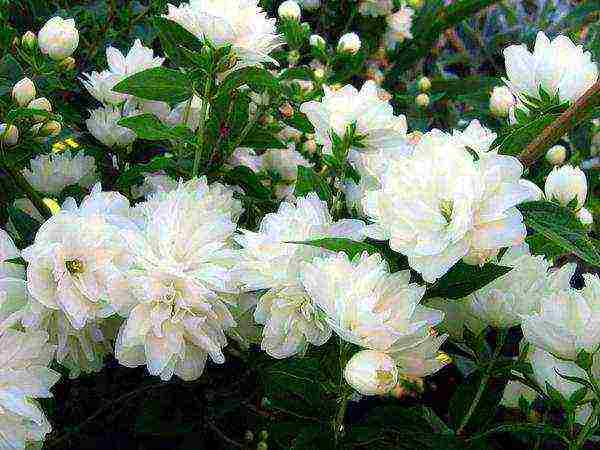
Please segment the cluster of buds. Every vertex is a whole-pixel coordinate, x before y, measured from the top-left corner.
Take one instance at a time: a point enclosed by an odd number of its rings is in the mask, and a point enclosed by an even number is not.
[[[586,175],[580,168],[567,165],[560,167],[555,167],[548,176],[545,183],[545,192],[546,198],[550,201],[554,201],[565,207],[569,206],[573,206],[580,221],[585,225],[591,225],[593,222],[593,217],[590,211],[584,208],[588,189]]]

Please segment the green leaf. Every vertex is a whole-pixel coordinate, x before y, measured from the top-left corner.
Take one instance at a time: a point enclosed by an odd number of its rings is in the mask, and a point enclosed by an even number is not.
[[[244,85],[255,91],[261,92],[265,89],[267,89],[278,92],[280,88],[278,79],[265,69],[253,67],[246,67],[231,73],[219,84],[219,95],[222,95],[232,91]]]
[[[596,266],[600,266],[600,252],[598,248],[590,238],[587,230],[576,217],[572,211],[567,208],[548,202],[542,201],[523,203],[518,207],[523,214],[525,223],[528,227],[541,234],[549,240],[568,251],[575,254],[590,264]]]
[[[322,248],[335,252],[345,252],[351,260],[356,256],[360,256],[363,252],[367,252],[370,255],[379,253],[379,249],[373,245],[366,243],[344,238],[325,238],[306,241],[292,241],[291,243],[306,245]]]
[[[271,197],[271,193],[261,182],[260,178],[249,168],[245,166],[237,166],[223,175],[227,183],[241,185],[245,192],[249,195],[258,199],[267,200]]]
[[[545,436],[558,438],[568,445],[572,444],[571,443],[570,439],[564,435],[562,431],[545,424],[519,423],[510,423],[508,424],[502,424],[472,437],[471,440],[479,440],[495,434],[511,433],[524,434],[531,438],[537,438],[541,436]]]
[[[40,109],[34,109],[22,107],[18,107],[9,111],[6,117],[6,121],[10,123],[14,123],[20,119],[27,119],[32,117],[37,116],[41,117],[45,119],[51,119],[56,117],[56,115]]]
[[[254,149],[285,149],[286,145],[276,138],[273,134],[261,127],[255,126],[245,137],[240,144],[241,147],[246,147]]]
[[[304,133],[309,134],[314,134],[315,130],[313,126],[305,114],[294,110],[294,115],[290,118],[283,118],[283,121],[288,125]]]
[[[331,189],[324,179],[311,168],[300,166],[298,168],[298,174],[294,194],[295,196],[304,197],[311,192],[315,192],[321,200],[325,201],[331,205],[332,197]]]
[[[507,382],[506,379],[489,378],[477,405],[468,422],[467,429],[472,430],[480,430],[486,426],[494,417],[499,404],[502,398],[504,389]],[[476,372],[467,379],[463,384],[459,385],[451,399],[449,405],[449,414],[451,426],[457,431],[477,395],[482,380],[482,376],[480,372]]]
[[[179,66],[185,66],[192,62],[188,52],[199,51],[203,48],[199,39],[176,22],[162,17],[156,17],[155,24],[158,30],[160,41],[166,55]]]
[[[193,133],[186,126],[170,127],[164,124],[157,118],[151,114],[142,114],[136,116],[126,117],[120,120],[118,125],[128,128],[135,132],[139,138],[152,141],[168,140],[189,141],[194,138]]]
[[[513,268],[489,263],[481,267],[459,262],[448,272],[428,289],[425,295],[425,298],[441,297],[451,299],[460,299],[480,289],[496,279],[508,273]]]
[[[193,89],[192,82],[187,75],[179,71],[162,67],[155,67],[135,74],[118,83],[113,89],[116,92],[128,94],[148,100],[161,101],[171,103],[180,102],[190,98],[193,94]]]
[[[120,190],[125,190],[135,184],[142,182],[144,173],[151,173],[159,171],[170,170],[174,172],[179,172],[178,169],[176,160],[171,157],[160,156],[153,158],[153,160],[146,164],[138,164],[133,166],[122,173],[115,182],[115,186]]]
[[[13,225],[21,238],[27,243],[33,243],[36,234],[41,225],[39,222],[16,207],[10,206],[8,208],[8,215]]]

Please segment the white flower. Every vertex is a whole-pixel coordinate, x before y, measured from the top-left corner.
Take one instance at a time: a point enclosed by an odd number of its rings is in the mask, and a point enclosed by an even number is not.
[[[183,3],[177,7],[169,4],[166,18],[176,22],[200,39],[208,39],[216,46],[231,44],[239,60],[236,67],[254,66],[269,62],[277,64],[270,55],[274,50],[283,45],[283,41],[277,33],[275,24],[276,20],[268,17],[258,4],[258,0],[192,0],[188,3]]]
[[[34,82],[29,78],[24,78],[17,82],[14,86],[12,92],[12,96],[18,105],[22,107],[26,106],[31,101],[35,98],[36,94],[36,88]]]
[[[50,194],[59,194],[65,187],[76,184],[84,188],[88,188],[97,181],[95,162],[94,158],[81,153],[72,154],[70,150],[59,154],[43,155],[39,155],[34,159],[30,160],[30,169],[26,168],[21,172],[27,180],[37,191]]]
[[[364,210],[375,224],[368,227],[368,235],[374,239],[387,240],[393,250],[406,255],[412,268],[420,272],[425,280],[431,282],[445,274],[456,262],[473,252],[494,254],[497,249],[523,243],[526,233],[521,214],[514,206],[537,195],[530,183],[522,183],[520,179],[524,168],[516,158],[488,152],[481,155],[477,161],[466,148],[463,137],[451,136],[438,130],[433,130],[422,137],[409,157],[398,156],[390,161],[380,181],[381,188],[367,193],[363,201]]]
[[[91,373],[100,371],[104,364],[104,357],[112,352],[112,347],[109,338],[114,338],[114,331],[107,335],[106,331],[111,329],[106,324],[110,323],[111,319],[104,319],[100,321],[90,321],[81,329],[74,328],[63,311],[48,308],[35,300],[30,298],[28,303],[20,311],[22,326],[29,331],[42,331],[48,334],[48,342],[56,347],[56,361],[69,370],[69,378],[76,378],[82,373]]]
[[[363,15],[368,16],[376,17],[391,14],[393,8],[393,4],[392,0],[360,0],[359,5],[359,13]]]
[[[119,227],[132,226],[128,216],[129,204],[126,198],[117,193],[100,192],[98,184],[78,207],[72,199],[66,201],[61,212],[53,216],[41,226],[36,235],[33,245],[23,250],[22,256],[28,262],[27,275],[28,289],[31,296],[47,308],[63,311],[74,328],[81,329],[91,320],[107,317],[113,313],[112,307],[107,301],[108,277],[128,260],[118,233]]]
[[[355,33],[351,32],[352,33],[347,33],[341,36],[338,42],[337,48],[339,52],[348,53],[352,55],[357,54],[361,47],[361,41],[359,36]]]
[[[101,102],[106,105],[116,105],[131,97],[125,94],[117,93],[111,90],[116,84],[132,75],[151,68],[159,67],[164,63],[164,58],[155,57],[152,49],[145,47],[139,39],[137,39],[125,57],[119,50],[111,46],[106,49],[106,54],[108,65],[108,69],[99,73],[95,72],[83,74],[82,82],[91,95]]]
[[[429,96],[425,93],[420,93],[422,94],[417,95],[415,99],[415,104],[420,107],[422,108],[426,108],[429,106],[430,100]]]
[[[38,44],[42,53],[47,55],[54,60],[59,61],[71,56],[77,48],[79,43],[79,33],[75,25],[75,21],[71,19],[64,20],[59,17],[53,17],[47,21],[38,34]]]
[[[299,20],[301,15],[300,7],[296,1],[292,0],[287,0],[280,4],[278,10],[278,14],[280,18],[284,19]]]
[[[565,147],[561,145],[555,145],[549,149],[546,153],[545,158],[550,164],[556,166],[561,165],[565,162],[567,155],[567,151]]]
[[[534,345],[562,359],[575,360],[579,352],[583,350],[592,353],[596,352],[600,345],[600,279],[596,276],[589,274],[584,274],[585,286],[582,290],[568,289],[562,289],[545,296],[541,301],[539,312],[523,317],[522,327],[525,339]]]
[[[4,332],[0,337],[0,441],[4,449],[25,449],[27,445],[33,442],[42,441],[47,434],[51,431],[51,427],[42,410],[35,402],[34,398],[48,398],[52,396],[50,389],[61,377],[58,373],[48,368],[54,352],[54,347],[47,344],[47,335],[42,332],[23,332],[11,329]]]
[[[513,268],[510,272],[496,279],[468,297],[469,306],[473,314],[486,323],[498,328],[506,328],[519,325],[523,316],[535,313],[538,309],[542,298],[556,290],[569,288],[569,282],[575,270],[575,266],[570,264],[564,266],[558,271],[548,274],[550,264],[541,256],[534,256],[530,254],[528,246],[525,244],[509,249],[498,262],[499,265]]]
[[[398,370],[394,361],[388,354],[381,352],[370,350],[362,350],[354,355],[348,362],[344,370],[344,378],[351,386],[363,395],[384,395],[393,389],[396,385],[398,381]]]
[[[118,125],[118,122],[124,117],[138,114],[138,111],[121,111],[120,107],[106,106],[90,111],[90,117],[85,121],[89,132],[97,139],[105,145],[109,147],[124,147],[132,143],[137,139],[137,135],[128,128]]]
[[[413,38],[411,31],[414,11],[411,7],[402,6],[396,13],[389,15],[386,19],[388,28],[384,37],[385,44],[388,50],[394,50],[397,44]]]
[[[11,124],[7,126],[8,125],[0,122],[0,142],[4,144],[9,147],[16,145],[18,143],[19,135],[19,131],[17,127]]]
[[[307,167],[311,167],[314,165],[306,160],[299,152],[295,150],[295,146],[292,142],[287,149],[269,149],[262,155],[262,168],[266,170],[272,170],[278,173],[283,180],[292,182],[296,180],[299,166]]]
[[[391,274],[387,265],[378,254],[370,255],[365,253],[351,261],[344,252],[325,257],[318,257],[303,266],[301,277],[302,284],[313,301],[324,314],[326,323],[345,341],[370,349],[387,352],[398,362],[400,372],[412,375],[424,376],[441,368],[436,359],[437,351],[447,336],[437,337],[429,330],[443,320],[443,312],[419,305],[426,288],[410,283],[410,271],[403,271]]]
[[[507,87],[503,86],[497,86],[492,89],[489,103],[489,107],[492,114],[497,117],[507,117],[510,111],[515,105],[516,101],[513,94]]]
[[[563,206],[567,206],[571,201],[576,200],[576,209],[583,207],[587,196],[587,180],[584,172],[580,168],[568,165],[560,167],[555,167],[548,176],[545,183],[545,193],[548,200],[554,200]]]
[[[236,228],[236,222],[242,211],[241,203],[234,199],[232,190],[219,184],[208,185],[204,178],[182,183],[172,192],[159,192],[137,207],[141,222],[138,230],[122,230],[121,235],[128,245],[133,264],[111,279],[111,300],[118,312],[128,318],[119,331],[115,348],[115,356],[124,366],[133,367],[145,364],[152,375],[160,376],[164,380],[170,379],[174,374],[185,380],[192,380],[201,376],[208,354],[217,364],[225,361],[222,349],[228,343],[224,332],[236,324],[226,304],[237,291],[229,273],[234,253],[232,236]]]
[[[132,186],[132,194],[136,198],[144,197],[147,198],[154,194],[161,192],[169,192],[176,189],[178,185],[177,181],[167,175],[163,171],[150,174],[145,174],[143,184],[140,186]]]
[[[586,208],[582,208],[577,211],[576,215],[577,217],[583,225],[587,226],[592,225],[592,224],[594,220],[592,213]]]
[[[176,105],[168,115],[165,120],[166,123],[171,126],[184,125],[188,127],[191,131],[196,132],[200,122],[203,102],[201,98],[195,95],[193,97]]]
[[[309,38],[309,44],[313,47],[322,48],[320,49],[325,49],[326,45],[326,43],[325,39],[321,36],[316,34],[312,34]]]
[[[515,95],[526,101],[524,95],[539,99],[539,89],[543,88],[547,93],[553,96],[558,93],[560,100],[574,102],[598,80],[598,67],[591,59],[591,54],[583,50],[582,46],[576,46],[568,37],[561,35],[550,41],[546,35],[540,31],[537,36],[533,53],[529,52],[524,44],[510,46],[504,50],[504,54],[507,77],[506,83]]]
[[[285,202],[281,203],[277,213],[266,214],[260,224],[258,232],[244,230],[235,239],[242,247],[235,269],[241,288],[246,291],[269,290],[260,298],[255,317],[258,323],[265,324],[262,346],[270,355],[280,359],[302,351],[309,342],[315,345],[322,345],[329,337],[332,331],[320,318],[312,302],[300,284],[299,274],[302,263],[311,260],[315,256],[327,254],[326,250],[311,246],[291,243],[329,237],[341,237],[356,240],[363,240],[364,223],[358,220],[346,219],[334,223],[325,202],[312,193],[305,198],[297,198],[294,203]]]
[[[348,125],[356,124],[356,134],[362,137],[361,142],[365,148],[354,148],[355,152],[374,151],[380,149],[395,149],[404,145],[407,130],[406,119],[404,115],[394,116],[393,107],[388,102],[379,98],[377,85],[370,79],[364,83],[360,91],[351,85],[347,85],[337,90],[324,86],[324,97],[320,102],[312,101],[302,104],[300,109],[308,118],[315,128],[316,136],[316,141],[324,146],[324,152],[329,155],[333,149],[330,135],[332,131],[341,137],[345,135]]]
[[[252,171],[257,172],[261,170],[263,166],[263,162],[262,155],[258,156],[253,149],[242,147],[235,149],[228,162],[232,167],[241,166],[245,166],[251,169]]]

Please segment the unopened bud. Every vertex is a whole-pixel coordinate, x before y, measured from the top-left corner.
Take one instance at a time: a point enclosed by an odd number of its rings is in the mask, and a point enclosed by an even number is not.
[[[288,53],[287,58],[288,62],[290,66],[295,66],[298,62],[300,58],[300,54],[297,50],[293,50]]]
[[[359,51],[361,47],[361,41],[359,36],[355,33],[347,33],[340,37],[337,48],[339,52],[352,54],[353,55]]]
[[[51,113],[52,111],[52,106],[49,100],[43,96],[39,98],[35,99],[30,102],[27,107],[30,109],[42,110]],[[33,119],[36,122],[40,122],[45,120],[46,118],[45,116],[35,115],[34,114]]]
[[[576,214],[577,217],[583,225],[588,226],[593,224],[594,219],[592,213],[586,208],[581,208]]]
[[[421,92],[428,92],[431,87],[431,81],[426,77],[421,77],[418,82],[418,87]]]
[[[559,167],[555,167],[548,176],[545,183],[545,195],[549,201],[557,201],[561,206],[566,206],[574,200],[576,200],[576,209],[580,208],[584,205],[587,195],[587,180],[583,171],[577,167],[567,165]]]
[[[31,49],[35,48],[37,44],[37,38],[35,34],[31,31],[27,31],[22,37],[21,40],[21,44],[24,48]]]
[[[283,117],[290,118],[294,115],[294,110],[292,106],[288,103],[286,103],[280,107],[279,110]]]
[[[268,450],[268,444],[266,442],[262,441],[257,445],[257,450]]]
[[[546,160],[552,165],[556,166],[561,165],[565,162],[567,155],[567,151],[565,147],[561,145],[555,145],[548,150],[545,156]]]
[[[416,97],[415,101],[418,106],[423,108],[427,108],[429,106],[430,100],[429,96],[425,93],[421,93]]]
[[[313,47],[315,47],[321,49],[325,49],[326,45],[326,42],[324,38],[319,35],[315,34],[314,34],[310,36],[309,40],[309,44]]]
[[[269,435],[267,431],[266,430],[262,430],[259,434],[259,440],[264,441],[268,440]]]
[[[16,103],[20,106],[25,106],[29,104],[35,97],[36,93],[36,89],[35,85],[31,79],[27,78],[23,78],[18,82],[14,85],[12,92],[12,96]]]
[[[57,121],[51,120],[44,124],[44,125],[41,130],[41,133],[47,136],[53,136],[57,135],[61,132],[62,128],[61,124]]]
[[[305,150],[310,154],[314,154],[315,153],[317,149],[317,145],[315,140],[313,139],[309,139],[311,140],[307,140],[304,145]]]
[[[514,96],[510,90],[505,86],[498,86],[493,88],[490,99],[490,112],[495,116],[501,118],[507,117],[511,108],[515,105],[516,101]]]
[[[5,145],[10,147],[16,145],[18,142],[19,136],[19,132],[16,126],[12,125],[0,124],[0,142]]]
[[[325,73],[324,69],[320,68],[318,68],[314,70],[313,74],[316,80],[320,81],[324,79],[325,77]]]
[[[76,68],[76,62],[74,58],[72,57],[68,57],[59,62],[59,68],[60,68],[65,71],[70,71]]]
[[[344,377],[351,386],[363,395],[383,395],[389,392],[394,388],[398,381],[398,369],[393,359],[385,353],[371,350],[362,350],[354,355],[347,364],[344,370]]]
[[[278,14],[280,18],[285,19],[295,20],[299,20],[301,15],[301,11],[300,7],[296,1],[290,0],[286,0],[279,6],[278,10]]]

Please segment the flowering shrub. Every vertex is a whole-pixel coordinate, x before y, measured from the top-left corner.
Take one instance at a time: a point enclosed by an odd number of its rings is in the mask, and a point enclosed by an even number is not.
[[[87,2],[73,0],[1,2],[0,48],[0,449],[101,447],[113,439],[117,448],[378,449],[596,448],[600,439],[600,253],[599,237],[600,33],[598,3],[534,2],[479,0],[341,0],[191,0],[174,5],[162,0]]]

